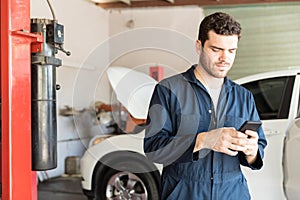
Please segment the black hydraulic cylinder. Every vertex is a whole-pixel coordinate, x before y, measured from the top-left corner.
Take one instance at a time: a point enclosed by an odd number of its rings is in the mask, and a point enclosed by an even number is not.
[[[54,33],[53,27],[57,24],[52,20],[44,19],[31,19],[31,33],[42,33],[44,40],[42,52],[32,53],[31,58],[31,92],[32,102],[31,106],[32,126],[32,170],[37,171],[49,170],[57,167],[57,122],[56,99],[56,67],[61,65],[61,60],[54,58],[57,51],[52,40]]]

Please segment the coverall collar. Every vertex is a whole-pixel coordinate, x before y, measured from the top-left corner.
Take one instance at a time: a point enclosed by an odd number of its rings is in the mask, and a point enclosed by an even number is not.
[[[206,90],[203,84],[199,81],[197,79],[194,74],[194,69],[196,68],[197,64],[192,65],[187,71],[186,71],[182,73],[183,77],[188,81],[192,83],[198,84],[198,86],[200,82],[201,87],[202,87]],[[225,87],[226,91],[230,91],[234,85],[231,80],[229,80],[227,76],[224,79],[223,87]]]

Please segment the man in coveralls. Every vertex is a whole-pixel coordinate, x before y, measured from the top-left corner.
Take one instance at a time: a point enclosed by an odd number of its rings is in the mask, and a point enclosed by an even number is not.
[[[264,148],[268,145],[261,126],[256,132],[248,130],[244,133],[237,131],[246,120],[260,121],[253,96],[249,91],[228,79],[227,74],[231,68],[235,58],[241,33],[241,26],[233,17],[227,14],[218,12],[205,17],[200,25],[198,39],[196,43],[196,50],[199,57],[199,63],[192,66],[185,72],[165,79],[156,85],[150,104],[147,121],[146,134],[144,140],[144,150],[148,158],[154,162],[163,164],[161,200],[247,200],[251,198],[249,192],[246,179],[242,173],[240,165],[246,166],[252,169],[260,169],[263,165]]]

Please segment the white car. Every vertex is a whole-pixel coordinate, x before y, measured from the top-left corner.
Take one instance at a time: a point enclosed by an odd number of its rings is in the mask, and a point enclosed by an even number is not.
[[[285,140],[283,164],[284,176],[284,187],[286,196],[288,200],[298,200],[300,196],[300,189],[299,191],[300,185],[300,175],[299,171],[300,165],[299,159],[300,145],[300,110],[298,107],[298,113],[297,117],[292,124],[289,129],[286,136]]]
[[[235,81],[248,89],[253,93],[258,111],[263,124],[263,129],[268,141],[268,145],[265,150],[264,167],[258,171],[252,171],[245,168],[244,173],[248,181],[251,197],[256,200],[282,200],[286,199],[284,189],[288,189],[291,187],[290,182],[292,178],[284,183],[283,181],[287,176],[286,170],[285,173],[282,166],[287,164],[293,168],[299,161],[295,158],[291,163],[291,159],[286,153],[285,155],[283,150],[295,145],[294,141],[285,145],[285,138],[289,129],[293,124],[299,110],[300,76],[300,68],[295,68],[294,70],[290,70],[271,72],[250,76]],[[288,200],[295,199],[300,199],[300,195],[296,198],[287,198]],[[300,179],[296,180],[299,187]],[[282,162],[288,158],[288,162]]]
[[[248,89],[253,93],[261,119],[263,123],[263,129],[266,135],[268,141],[268,145],[265,151],[264,165],[262,169],[258,171],[252,171],[247,168],[243,168],[244,173],[248,181],[250,192],[253,199],[258,200],[282,200],[288,197],[287,199],[300,199],[300,192],[298,191],[300,180],[297,170],[299,169],[300,162],[296,150],[300,149],[300,140],[296,141],[297,135],[300,135],[299,129],[300,123],[297,117],[299,117],[300,79],[300,68],[289,70],[263,73],[239,79],[235,81]],[[126,134],[115,136],[108,136],[99,143],[88,148],[81,160],[82,186],[84,193],[91,199],[128,199],[155,200],[160,188],[160,175],[162,167],[147,160],[143,152],[143,144],[144,130],[136,134]],[[148,98],[144,108],[148,107]],[[292,131],[287,134],[288,130]]]

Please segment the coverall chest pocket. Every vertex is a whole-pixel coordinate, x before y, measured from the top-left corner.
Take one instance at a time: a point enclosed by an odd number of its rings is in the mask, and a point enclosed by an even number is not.
[[[195,114],[181,114],[177,121],[177,136],[180,135],[186,135],[195,134],[197,133],[200,117],[199,115]]]
[[[210,123],[210,117],[198,114],[181,114],[177,121],[178,126],[177,127],[178,133],[193,134],[200,133],[198,132],[203,132],[207,131]]]

